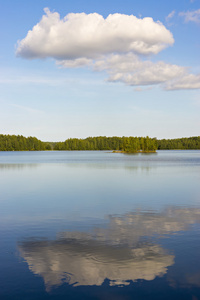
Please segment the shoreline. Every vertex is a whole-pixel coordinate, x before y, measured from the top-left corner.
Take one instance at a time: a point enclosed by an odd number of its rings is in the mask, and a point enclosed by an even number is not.
[[[141,150],[133,152],[129,152],[121,150],[113,150],[112,153],[119,153],[130,154],[145,153],[156,153],[157,151],[158,150],[152,151],[143,151]]]

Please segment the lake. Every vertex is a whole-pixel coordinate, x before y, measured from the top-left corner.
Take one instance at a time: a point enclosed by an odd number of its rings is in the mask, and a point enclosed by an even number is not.
[[[132,155],[102,151],[0,152],[0,299],[21,299],[142,299],[187,299],[196,300],[200,299],[200,151],[159,151],[155,154],[138,154]]]

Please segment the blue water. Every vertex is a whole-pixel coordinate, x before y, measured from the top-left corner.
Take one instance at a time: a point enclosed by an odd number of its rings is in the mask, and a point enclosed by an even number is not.
[[[159,151],[155,154],[146,154],[128,155],[103,151],[51,151],[47,152],[0,152],[0,295],[0,299],[146,299],[200,299],[200,151]]]

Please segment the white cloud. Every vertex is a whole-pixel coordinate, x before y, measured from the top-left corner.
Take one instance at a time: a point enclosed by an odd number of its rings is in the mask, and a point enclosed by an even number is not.
[[[141,86],[134,88],[134,91],[139,92],[152,90],[154,88],[152,86],[144,87],[139,87]],[[144,113],[144,110],[143,111]]]
[[[190,74],[188,73],[188,69],[184,67],[176,65],[168,64],[162,61],[155,62],[155,63],[148,60],[143,60],[139,59],[136,55],[131,53],[123,54],[114,54],[103,56],[99,59],[94,61],[89,61],[88,65],[93,68],[94,71],[106,71],[108,75],[108,81],[113,82],[121,82],[131,86],[148,86],[159,85],[166,90],[187,89],[195,89],[200,88],[200,75]],[[66,67],[72,66],[73,62],[70,64],[68,60],[66,65],[64,61],[58,63]],[[139,91],[144,90],[140,88]]]
[[[165,89],[168,90],[188,89],[200,89],[200,74],[196,75],[192,74],[185,74],[185,75],[181,77],[171,81],[171,82],[166,83]]]
[[[77,68],[81,67],[88,66],[92,65],[93,60],[92,59],[88,59],[83,57],[82,58],[78,58],[73,60],[66,60],[56,61],[56,64],[59,66],[66,68]]]
[[[104,70],[108,75],[108,82],[121,82],[127,85],[132,86],[148,86],[161,85],[162,88],[166,90],[191,89],[200,89],[200,76],[198,73],[197,75],[188,73],[188,68],[172,64],[168,64],[162,61],[155,62],[155,63],[149,60],[142,60],[136,55],[132,53],[125,54],[113,54],[107,55],[95,60],[83,59],[67,60],[57,61],[57,65],[68,68],[73,68],[77,67],[88,66],[94,70],[99,72]],[[140,89],[141,92],[145,89]]]
[[[46,8],[45,13],[40,22],[33,27],[24,39],[18,42],[17,55],[28,59],[52,57],[56,59],[56,63],[59,67],[70,68],[90,67],[94,71],[105,71],[108,75],[108,81],[113,82],[121,82],[127,85],[134,86],[148,86],[159,85],[166,90],[183,89],[193,89],[200,88],[199,79],[200,75],[189,74],[187,68],[181,66],[169,64],[162,61],[154,62],[139,58],[139,55],[156,54],[166,47],[173,44],[174,40],[171,32],[160,22],[154,22],[152,18],[146,18],[140,19],[132,15],[128,15],[116,14],[110,15],[105,19],[100,15],[96,13],[89,14],[81,13],[70,13],[60,20],[60,15],[56,12],[51,12]],[[179,13],[188,20],[197,21],[200,10],[193,12]],[[172,11],[165,19],[170,20],[174,15],[176,11]]]
[[[183,17],[184,17],[184,19],[186,23],[191,22],[200,23],[200,9],[199,9],[195,11],[180,12],[179,15]]]
[[[149,17],[141,19],[133,15],[111,14],[105,19],[100,15],[96,13],[87,14],[83,13],[70,13],[60,20],[60,15],[56,12],[50,12],[46,7],[45,13],[40,22],[34,26],[23,40],[19,41],[16,54],[28,59],[52,57],[58,59],[63,59],[68,60],[81,58],[85,58],[89,59],[98,57],[105,54],[130,52],[142,54],[146,55],[151,54],[156,54],[168,46],[173,44],[174,40],[171,32],[165,28],[163,24],[155,21]]]
[[[139,92],[143,91],[144,90],[140,87],[136,87],[134,90],[134,91]]]
[[[186,73],[185,68],[180,66],[167,64],[161,61],[156,63],[149,61],[144,61],[140,60],[137,56],[131,53],[124,55],[111,55],[108,57],[98,61],[94,65],[94,70],[107,70],[109,76],[108,80],[113,82],[118,81],[124,82],[125,84],[134,86],[159,84],[183,75]]]
[[[173,18],[175,14],[175,10],[172,11],[172,12],[168,14],[169,15],[165,18],[166,20],[166,22],[168,22]]]

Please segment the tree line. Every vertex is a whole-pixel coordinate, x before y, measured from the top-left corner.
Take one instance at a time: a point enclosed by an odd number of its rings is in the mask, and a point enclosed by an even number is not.
[[[165,139],[157,140],[157,144],[158,150],[170,150],[174,149],[178,150],[178,149],[182,150],[197,149],[195,150],[200,149],[200,136],[196,137],[183,138],[171,139]]]
[[[72,138],[68,139],[63,142],[43,142],[39,140],[35,137],[29,137],[27,138],[21,135],[4,135],[0,134],[0,151],[34,151],[57,150],[109,150],[120,151],[128,153],[143,152],[154,152],[158,149],[159,150],[186,149],[200,149],[200,137],[195,137],[175,139],[165,139],[157,140],[156,138],[142,137],[107,137],[103,136],[95,137],[89,137],[84,139]]]
[[[35,137],[29,137],[27,138],[21,135],[2,135],[1,133],[0,138],[0,151],[37,151],[48,150],[52,150],[52,147],[50,143],[43,142],[39,140]]]
[[[64,142],[59,142],[55,144],[54,150],[112,150],[132,153],[133,152],[143,151],[144,152],[152,152],[156,151],[157,147],[157,141],[155,138],[143,137],[110,137],[101,136],[97,137],[89,137],[85,139],[80,139],[74,138],[68,139]]]

